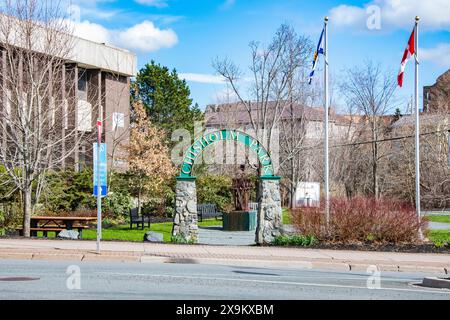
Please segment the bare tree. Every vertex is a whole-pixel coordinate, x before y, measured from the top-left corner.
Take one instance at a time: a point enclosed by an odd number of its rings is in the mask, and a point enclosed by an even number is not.
[[[371,167],[372,189],[373,195],[378,198],[380,193],[379,166],[380,161],[385,155],[379,147],[378,139],[382,138],[387,124],[384,116],[394,108],[394,95],[396,87],[396,81],[391,72],[385,72],[381,70],[379,66],[367,60],[362,67],[357,67],[347,70],[344,81],[341,86],[341,91],[346,99],[348,106],[364,116],[364,120],[359,128],[360,138],[372,138],[371,153],[369,158]]]
[[[73,46],[72,33],[61,12],[60,3],[56,1],[24,0],[3,0],[0,9],[0,32],[1,54],[0,83],[2,95],[0,113],[0,140],[2,144],[0,151],[0,162],[5,168],[15,187],[22,194],[23,226],[24,236],[30,236],[30,218],[45,182],[45,174],[49,169],[58,168],[70,157],[74,157],[80,142],[90,132],[80,131],[78,126],[86,120],[77,110],[75,93],[76,69],[68,64]]]
[[[304,108],[311,94],[311,88],[307,84],[307,76],[310,65],[309,60],[312,56],[312,43],[307,37],[297,35],[293,27],[283,24],[279,28],[269,45],[265,46],[257,42],[250,42],[251,58],[251,83],[248,96],[243,93],[239,87],[239,81],[244,75],[236,64],[227,59],[221,60],[216,59],[213,64],[218,74],[224,77],[240,105],[244,106],[248,114],[250,125],[256,136],[264,142],[269,153],[279,150],[281,158],[279,164],[280,170],[288,177],[286,187],[289,191],[292,200],[300,176],[299,171],[301,155],[299,151],[304,139],[307,119],[304,112]],[[276,132],[280,132],[279,142],[274,139]],[[274,147],[275,141],[280,144]]]
[[[239,101],[248,112],[250,123],[258,138],[263,134],[267,134],[267,151],[271,151],[270,143],[274,129],[278,126],[284,111],[289,104],[289,91],[289,85],[293,83],[296,73],[302,67],[306,64],[304,57],[310,48],[310,42],[307,38],[297,35],[291,26],[283,24],[277,31],[269,46],[264,46],[257,42],[251,42],[250,47],[252,59],[250,69],[252,76],[250,92],[250,96],[246,97],[239,87],[239,82],[242,78],[243,74],[237,65],[227,59],[221,60],[217,59],[213,62],[213,66],[219,75],[223,76]]]
[[[420,143],[420,171],[421,203],[423,207],[429,209],[446,208],[450,208],[450,172],[448,166],[448,141],[447,132],[450,128],[450,117],[444,111],[433,113],[425,113],[421,115],[420,132],[421,132]],[[389,143],[392,149],[388,170],[390,178],[387,185],[387,191],[393,196],[408,201],[413,204],[415,201],[415,186],[414,141],[414,116],[404,116],[393,125],[392,134],[393,137],[404,137],[403,139],[390,141]]]

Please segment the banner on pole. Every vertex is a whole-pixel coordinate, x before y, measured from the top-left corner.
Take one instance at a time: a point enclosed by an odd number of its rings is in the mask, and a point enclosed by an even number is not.
[[[97,181],[98,173],[100,176],[100,185],[101,191],[100,196],[106,196],[107,188],[107,162],[106,143],[100,143],[100,168],[97,168],[97,154],[98,144],[94,142],[93,147],[93,164],[94,169],[93,178],[93,195],[97,197],[97,189],[98,185]]]

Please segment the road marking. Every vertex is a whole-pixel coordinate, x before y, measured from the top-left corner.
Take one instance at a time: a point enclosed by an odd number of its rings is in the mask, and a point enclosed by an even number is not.
[[[361,275],[358,277],[340,277],[338,278],[334,276],[312,276],[308,275],[306,276],[290,275],[286,274],[282,275],[271,275],[261,274],[266,277],[284,278],[288,277],[305,278],[310,279],[314,278],[321,279],[327,279],[350,280],[357,280],[366,281],[369,275],[367,274]],[[424,278],[397,278],[387,277],[382,279],[383,282],[411,282],[415,281],[419,282]],[[226,276],[226,274],[210,274],[209,272],[208,276]],[[202,278],[203,274],[202,274],[191,273],[191,276],[198,276]],[[260,276],[256,273],[252,274],[242,274],[248,276],[256,276],[254,277]]]
[[[255,279],[228,278],[216,277],[200,277],[190,276],[155,274],[145,274],[123,273],[118,273],[100,272],[99,274],[115,275],[132,276],[160,277],[173,278],[195,279],[198,280],[216,280],[244,282],[250,282],[261,283],[274,284],[295,285],[302,286],[325,287],[339,288],[352,289],[359,289],[372,290],[377,291],[377,290],[409,292],[434,293],[434,294],[439,293],[450,294],[450,290],[440,289],[434,290],[430,290],[402,288],[388,288],[384,287],[377,289],[369,289],[366,287],[347,285],[328,284],[312,283],[298,282],[278,281]]]

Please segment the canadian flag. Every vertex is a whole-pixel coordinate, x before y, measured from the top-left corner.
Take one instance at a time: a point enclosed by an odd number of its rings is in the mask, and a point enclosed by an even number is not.
[[[399,87],[402,87],[403,81],[404,70],[407,62],[410,57],[415,53],[415,28],[414,28],[410,36],[406,49],[405,49],[401,63],[400,70],[397,78]]]

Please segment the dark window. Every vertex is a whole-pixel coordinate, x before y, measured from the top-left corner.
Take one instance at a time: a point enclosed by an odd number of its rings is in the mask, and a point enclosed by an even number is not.
[[[88,74],[87,70],[79,68],[78,71],[78,97],[79,99],[87,101],[87,93],[88,87],[87,89]]]

